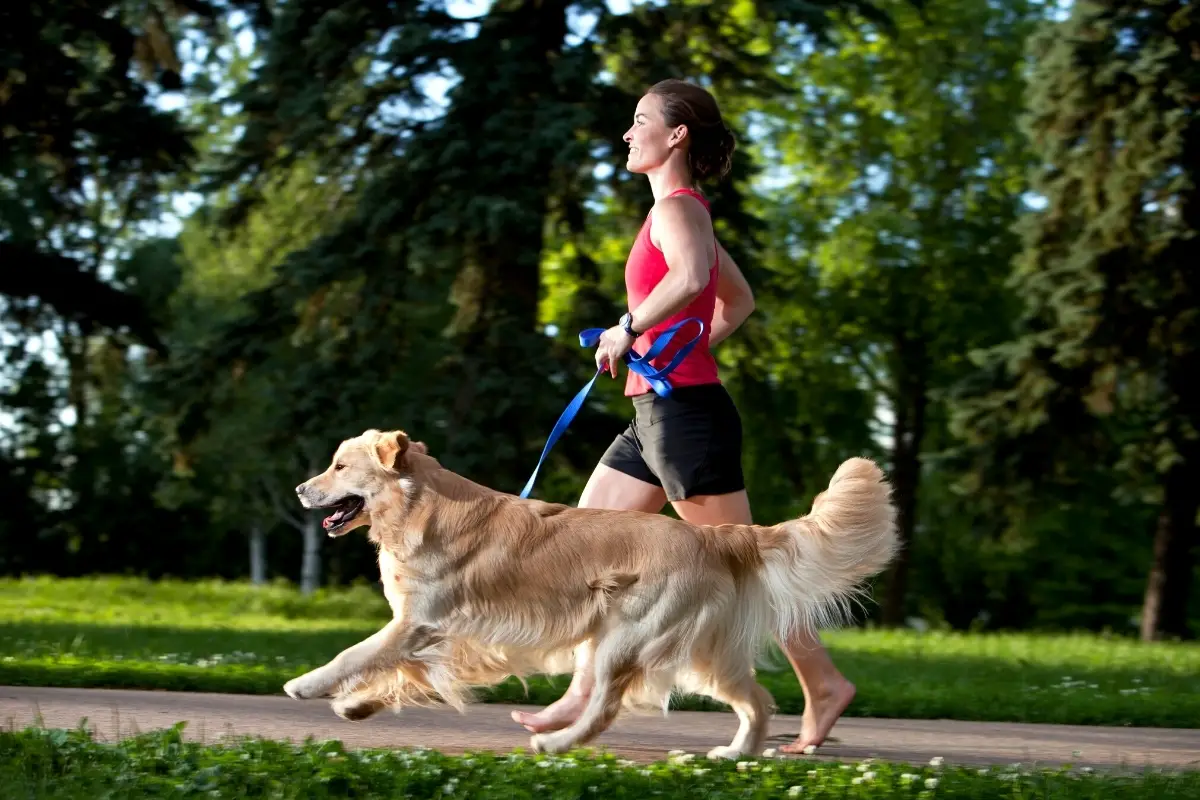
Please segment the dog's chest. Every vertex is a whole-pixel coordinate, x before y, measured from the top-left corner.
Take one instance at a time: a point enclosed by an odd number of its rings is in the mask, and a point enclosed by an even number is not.
[[[395,616],[400,614],[404,604],[404,593],[402,589],[402,581],[400,569],[400,561],[392,552],[385,548],[381,548],[378,561],[382,586],[386,598]]]

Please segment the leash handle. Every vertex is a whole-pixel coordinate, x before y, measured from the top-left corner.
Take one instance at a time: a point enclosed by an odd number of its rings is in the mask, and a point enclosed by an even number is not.
[[[670,396],[673,386],[665,379],[694,348],[705,330],[705,323],[698,318],[692,317],[680,321],[661,332],[644,355],[638,356],[632,350],[626,353],[622,359],[629,369],[646,380],[658,396],[665,398]],[[684,326],[693,322],[699,327],[697,333],[679,349],[666,366],[655,370],[650,362],[661,353]],[[589,348],[596,345],[605,328],[589,328],[579,334],[581,346]]]
[[[682,320],[663,331],[644,355],[637,356],[631,351],[626,353],[622,359],[630,370],[643,377],[660,397],[669,397],[673,389],[666,378],[693,349],[705,330],[705,323],[697,317]],[[598,368],[596,373],[575,396],[561,414],[549,436],[533,472],[519,495],[523,500],[528,498],[540,469],[548,454],[581,409],[586,398],[598,377],[605,372],[604,368]],[[664,350],[678,331],[689,322],[694,322],[699,326],[699,330],[694,337],[683,345],[666,366],[656,369],[649,363]],[[580,346],[586,348],[595,347],[605,328],[589,328],[579,333]]]

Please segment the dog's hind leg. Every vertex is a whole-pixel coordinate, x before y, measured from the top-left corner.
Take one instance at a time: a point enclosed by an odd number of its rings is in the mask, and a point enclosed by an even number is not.
[[[774,703],[771,694],[757,682],[749,670],[742,667],[728,667],[726,671],[713,675],[711,687],[706,693],[715,700],[729,704],[738,716],[740,726],[730,745],[714,747],[707,755],[709,759],[738,758],[760,752],[766,739],[770,717]]]
[[[559,731],[535,734],[531,739],[531,748],[536,752],[561,753],[586,743],[607,729],[620,711],[625,693],[644,673],[637,659],[635,647],[631,647],[628,638],[611,634],[597,643],[594,655],[594,685],[588,701],[577,720]]]
[[[332,710],[340,717],[348,721],[355,722],[367,719],[387,707],[387,703],[373,694],[357,693],[336,700],[331,703]]]

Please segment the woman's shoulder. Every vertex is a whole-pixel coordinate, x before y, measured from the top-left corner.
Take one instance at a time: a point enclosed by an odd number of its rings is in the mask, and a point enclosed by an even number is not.
[[[666,231],[680,233],[688,231],[705,234],[711,233],[712,225],[707,206],[691,194],[679,192],[660,199],[654,204],[651,215],[651,237],[657,241],[661,234]]]

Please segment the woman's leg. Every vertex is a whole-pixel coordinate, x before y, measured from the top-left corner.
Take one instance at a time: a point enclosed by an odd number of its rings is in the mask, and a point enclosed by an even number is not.
[[[794,742],[780,748],[783,752],[800,753],[807,747],[821,745],[838,719],[855,696],[855,686],[839,672],[816,634],[804,633],[782,643],[782,647],[798,677],[805,699],[801,733]],[[726,494],[691,497],[671,503],[677,514],[689,522],[702,525],[737,524],[753,524],[746,490]]]
[[[646,482],[600,463],[592,473],[578,503],[579,508],[601,508],[617,510],[637,510],[658,513],[666,503],[666,496],[661,486]],[[592,652],[586,643],[577,649],[575,671],[570,686],[561,698],[538,713],[513,711],[510,717],[533,733],[559,730],[575,722],[587,704],[593,687]]]

